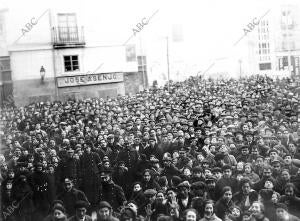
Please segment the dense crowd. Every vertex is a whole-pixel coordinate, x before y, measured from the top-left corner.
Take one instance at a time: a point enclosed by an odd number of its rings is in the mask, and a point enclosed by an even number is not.
[[[300,157],[299,84],[292,79],[272,79],[266,76],[257,76],[247,78],[222,80],[201,79],[192,77],[185,81],[170,84],[170,89],[154,87],[132,96],[119,96],[115,98],[60,101],[35,103],[24,107],[8,107],[1,110],[2,134],[0,162],[1,170],[1,215],[4,220],[15,221],[66,221],[114,220],[129,221],[139,220],[234,221],[272,221],[279,220],[283,221],[300,220],[300,201],[298,189],[300,185]]]

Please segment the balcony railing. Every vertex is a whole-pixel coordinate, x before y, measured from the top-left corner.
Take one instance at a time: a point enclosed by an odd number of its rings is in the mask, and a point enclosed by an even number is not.
[[[76,26],[72,27],[54,27],[52,28],[53,34],[53,44],[54,48],[58,48],[77,47],[83,47],[85,46],[85,42],[84,37],[83,27],[79,27]]]

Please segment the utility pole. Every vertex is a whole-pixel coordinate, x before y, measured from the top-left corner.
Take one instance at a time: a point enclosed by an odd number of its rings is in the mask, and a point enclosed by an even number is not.
[[[240,79],[242,76],[242,68],[241,63],[242,65],[242,61],[243,60],[239,59],[239,65],[240,71],[239,69],[240,75]]]
[[[170,78],[169,63],[169,44],[168,37],[166,37],[167,45],[167,67],[168,73],[167,71],[168,75],[168,92],[170,92]]]
[[[288,18],[289,18],[290,11],[286,8],[284,14],[285,12],[285,19],[286,17],[285,24],[286,22],[285,30],[287,46],[288,54],[288,60],[287,58],[288,65],[288,69],[290,76],[291,77],[292,77],[292,73],[291,66],[292,65],[291,58],[290,42],[289,31],[289,22]]]
[[[199,73],[201,73],[201,71],[198,71],[197,74],[197,83],[199,87],[200,83],[199,81],[200,81],[201,74],[199,77]],[[202,79],[201,78],[201,80],[202,80]]]
[[[143,86],[143,90],[145,90],[145,75],[144,68],[144,64],[143,59],[144,61],[144,55],[142,45],[141,35],[139,38],[140,42],[140,46],[141,58],[142,75]]]

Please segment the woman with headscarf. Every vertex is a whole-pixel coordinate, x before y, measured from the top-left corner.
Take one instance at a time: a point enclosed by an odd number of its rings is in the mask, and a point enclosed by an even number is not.
[[[184,221],[198,221],[198,212],[194,209],[190,208],[192,209],[187,209],[184,211],[183,218]]]
[[[243,177],[245,177],[250,178],[248,179],[252,182],[250,183],[253,184],[259,181],[260,177],[254,172],[252,168],[252,164],[250,163],[246,163],[244,166],[244,170]]]
[[[226,216],[227,217],[229,213],[230,214],[232,209],[234,205],[234,203],[232,200],[232,191],[231,187],[227,186],[226,185],[223,189],[222,193],[222,197],[217,201],[215,206],[216,214],[219,217],[223,220]]]
[[[211,200],[209,200],[204,203],[204,217],[199,221],[221,221],[221,219],[220,218],[216,216],[214,209],[214,202]]]
[[[293,183],[287,183],[284,188],[284,190],[285,194],[280,198],[279,202],[281,202],[287,205],[289,213],[290,213],[295,216],[300,217],[300,210],[299,212],[300,204],[300,198],[296,196],[297,189]]]
[[[269,219],[265,216],[264,211],[265,211],[264,204],[258,201],[254,201],[250,209],[251,212],[250,221],[269,221]]]
[[[242,212],[247,211],[250,207],[253,202],[258,200],[258,194],[255,190],[251,189],[251,181],[247,178],[243,178],[240,182],[240,191],[233,195],[233,202],[238,206],[241,208]]]
[[[51,221],[65,221],[69,220],[67,218],[66,212],[64,207],[59,205],[56,205],[52,210],[52,217]]]

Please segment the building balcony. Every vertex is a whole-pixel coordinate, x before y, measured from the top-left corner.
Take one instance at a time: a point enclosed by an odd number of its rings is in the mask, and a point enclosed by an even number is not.
[[[288,30],[286,29],[290,30],[294,30],[295,28],[295,24],[293,23],[291,24],[281,23],[281,29],[284,30]]]
[[[53,43],[53,47],[58,49],[59,48],[69,48],[84,47],[86,43],[85,42],[84,36],[83,27],[79,27],[76,26],[72,27],[53,27],[52,29]]]

